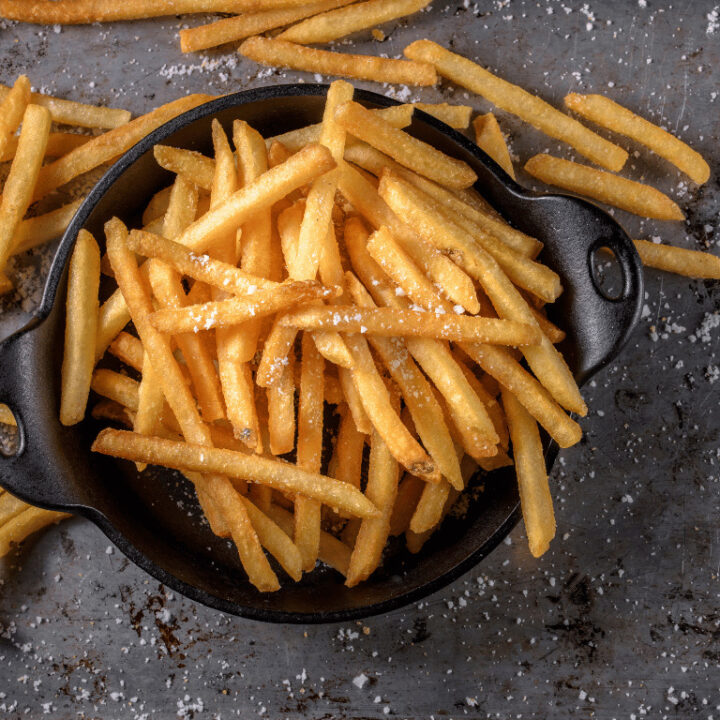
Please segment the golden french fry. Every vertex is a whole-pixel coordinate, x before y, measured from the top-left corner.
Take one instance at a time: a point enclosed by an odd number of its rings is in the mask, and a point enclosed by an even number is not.
[[[319,473],[322,460],[324,396],[324,359],[317,350],[309,334],[303,334],[301,341],[301,372],[298,411],[297,463],[299,467],[311,472]],[[321,524],[321,503],[306,496],[300,495],[295,498],[295,523],[294,538],[303,558],[303,569],[310,572],[314,567],[318,556]]]
[[[315,281],[288,281],[268,290],[259,290],[254,294],[175,309],[161,309],[156,311],[150,319],[153,326],[162,333],[195,333],[216,328],[235,326],[257,317],[263,317],[286,309],[296,304],[334,296],[335,291],[324,287]]]
[[[531,311],[541,331],[548,339],[553,344],[557,344],[562,342],[566,338],[566,333],[547,318],[542,311],[529,305]]]
[[[25,213],[32,201],[34,191],[37,185],[49,133],[51,121],[49,113],[45,108],[30,104],[25,109],[17,150],[4,185],[0,206],[0,272],[3,272],[14,246],[14,237]]]
[[[138,399],[139,383],[134,379],[111,370],[102,368],[95,371],[92,376],[90,387],[95,393],[114,401],[135,412],[137,411],[138,405]]]
[[[188,110],[209,100],[210,96],[197,94],[186,96],[160,107],[145,115],[91,139],[66,155],[43,167],[39,175],[33,199],[38,200],[82,174],[94,169],[127,151],[141,139],[172,118]]]
[[[45,214],[22,220],[16,229],[12,242],[12,255],[22,253],[47,242],[58,238],[62,235],[81,204],[83,200],[76,200]]]
[[[531,554],[535,557],[539,557],[546,552],[552,539],[555,535],[556,527],[551,494],[549,487],[543,449],[536,422],[513,394],[503,389],[502,397],[510,433],[522,510]]]
[[[280,375],[278,382],[269,385],[267,389],[269,449],[273,455],[280,455],[291,452],[295,446],[295,433],[296,429],[295,404],[294,356],[292,352],[287,355],[288,362]]]
[[[440,120],[451,127],[457,129],[464,129],[469,126],[472,110],[471,106],[457,105],[453,105],[446,103],[433,104],[418,102],[414,102],[414,107]]]
[[[350,548],[332,534],[321,530],[318,555],[320,561],[344,575],[347,574],[351,552]],[[292,514],[278,505],[273,503],[267,513],[284,531],[287,535],[292,536],[294,522]]]
[[[423,311],[388,308],[363,309],[353,305],[334,305],[330,307],[308,307],[290,312],[281,317],[282,324],[292,326],[302,330],[325,330],[333,329],[339,332],[378,335],[389,337],[418,336],[429,337],[457,342],[465,341],[514,346],[540,344],[541,336],[539,329],[526,324],[513,321],[453,314],[440,315]]]
[[[0,557],[5,556],[11,548],[12,544],[20,543],[31,534],[45,527],[50,524],[55,523],[65,518],[71,517],[70,513],[62,513],[33,507],[29,507],[0,528]]]
[[[130,315],[122,293],[118,288],[100,307],[98,314],[95,355],[96,361],[102,357],[110,344],[130,321]]]
[[[226,476],[239,480],[263,484],[280,491],[299,494],[348,513],[357,517],[376,517],[380,511],[360,491],[348,484],[286,463],[236,451],[192,444],[155,437],[142,436],[128,431],[103,429],[92,446],[92,451],[136,462],[143,462],[175,469]]]
[[[426,177],[450,188],[461,189],[471,186],[477,179],[475,172],[465,163],[449,156],[430,145],[392,126],[356,102],[349,102],[340,106],[336,113],[337,122],[349,133],[388,155],[401,164]]]
[[[414,512],[410,520],[409,529],[416,534],[421,534],[435,527],[442,519],[444,507],[452,489],[449,483],[443,479],[439,484],[431,486],[427,485],[423,490],[418,501]]]
[[[434,68],[427,63],[399,60],[363,55],[339,53],[311,48],[282,40],[257,36],[246,39],[238,48],[241,54],[263,65],[286,67],[291,69],[328,75],[334,75],[381,82],[426,86],[433,85],[438,81]]]
[[[14,496],[8,492],[0,493],[0,529],[8,522],[30,507],[29,505]]]
[[[263,208],[271,206],[294,190],[306,184],[334,167],[335,163],[330,152],[323,146],[315,144],[306,147],[289,158],[286,162],[271,169],[246,186],[238,190],[191,225],[176,241],[196,252],[201,252],[239,227],[248,218]]]
[[[273,143],[279,142],[290,153],[298,151],[306,145],[319,142],[322,123],[317,123],[268,138],[265,143],[271,147]],[[411,125],[414,107],[408,103],[370,110],[380,116],[394,127],[401,129]]]
[[[142,219],[143,227],[159,218],[163,218],[168,206],[173,185],[169,185],[154,194],[143,212]]]
[[[515,172],[505,139],[494,114],[490,112],[486,114],[477,116],[473,122],[476,144],[488,155],[511,177],[515,180]]]
[[[142,372],[142,368],[144,357],[144,353],[141,341],[136,337],[126,332],[120,332],[110,345],[107,350],[124,363],[138,372]]]
[[[22,122],[24,114],[31,97],[30,83],[26,75],[20,75],[0,103],[0,158],[5,159],[5,155],[16,131]]]
[[[133,431],[143,435],[155,435],[158,428],[161,423],[165,400],[162,389],[157,377],[157,373],[153,367],[146,353],[144,353],[142,374],[138,390],[138,405],[133,424]],[[138,472],[143,472],[146,466],[142,463],[137,463]]]
[[[530,413],[547,431],[560,447],[569,447],[580,441],[582,433],[579,425],[567,415],[563,411],[546,390],[508,353],[502,349],[490,346],[477,344],[470,346],[464,344],[463,348],[480,367],[516,396]]]
[[[260,11],[222,19],[206,25],[180,30],[180,44],[182,52],[187,53],[206,49],[258,35],[266,31],[285,26],[315,15],[349,4],[354,0],[321,0],[292,6]]]
[[[596,200],[644,217],[665,220],[684,220],[685,216],[679,206],[666,195],[653,187],[570,161],[545,154],[536,155],[526,162],[525,169],[529,174],[541,181]]]
[[[380,24],[417,12],[429,4],[430,0],[368,0],[345,8],[328,11],[294,25],[281,33],[278,37],[283,40],[304,44],[323,44],[361,30],[374,27]]]
[[[666,244],[660,244],[644,240],[633,240],[642,261],[645,266],[693,278],[714,279],[720,279],[720,258],[709,253],[682,248]]]
[[[140,19],[190,13],[243,12],[274,7],[281,7],[301,4],[300,0],[127,0],[120,5],[112,0],[36,0],[31,3],[20,0],[0,0],[0,16],[22,22],[44,24],[86,24]]]
[[[156,162],[163,168],[169,171],[182,176],[205,190],[212,190],[213,178],[216,163],[210,158],[198,152],[190,150],[163,145],[154,145],[153,152]]]
[[[351,587],[368,578],[381,562],[383,550],[389,536],[391,515],[397,494],[399,470],[397,460],[377,431],[372,433],[367,486],[365,493],[367,498],[381,511],[377,517],[363,519],[358,532],[347,573],[346,586]]]
[[[294,344],[297,334],[296,328],[282,326],[276,319],[264,345],[263,351],[256,375],[256,384],[261,387],[267,387],[279,381],[285,367],[288,363],[288,356]]]
[[[452,52],[427,39],[416,41],[403,50],[407,58],[432,63],[440,74],[463,87],[484,97],[498,107],[515,115],[552,137],[567,143],[593,162],[612,171],[620,171],[629,157],[626,151],[593,132],[574,119],[557,110],[538,97],[494,75],[472,61]]]
[[[85,104],[53,97],[40,93],[31,93],[31,103],[45,107],[50,111],[52,121],[56,123],[90,128],[113,129],[130,121],[131,113],[125,110]],[[4,85],[0,85],[0,100],[5,98],[10,89]],[[0,5],[0,15],[4,15],[2,10]]]
[[[16,426],[17,424],[16,420],[13,413],[8,406],[4,404],[0,404],[0,423],[11,426]]]
[[[409,474],[405,474],[405,476],[400,483],[390,519],[390,524],[389,533],[391,537],[401,535],[409,529],[410,522],[422,493],[427,484],[418,478]]]
[[[674,165],[698,184],[706,183],[710,176],[710,167],[701,155],[669,132],[648,121],[603,95],[584,95],[570,92],[565,98],[566,107],[593,122],[616,133],[629,137],[645,146]]]
[[[78,235],[69,266],[64,350],[61,377],[60,421],[64,425],[72,425],[81,421],[85,414],[95,359],[96,332],[99,302],[98,295],[100,276],[100,250],[93,236],[85,230],[81,230]]]
[[[45,158],[53,157],[56,158],[66,154],[92,139],[93,136],[74,133],[64,132],[50,132],[45,152]],[[14,155],[17,149],[18,137],[14,135],[10,137],[2,154],[0,154],[0,162],[10,161]]]
[[[365,443],[367,436],[359,431],[356,426],[349,408],[346,408],[342,415],[333,453],[330,463],[328,472],[330,476],[359,488],[361,484],[361,478],[362,462]]]

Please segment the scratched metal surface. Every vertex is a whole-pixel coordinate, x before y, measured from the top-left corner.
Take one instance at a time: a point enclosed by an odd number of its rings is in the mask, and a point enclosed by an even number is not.
[[[361,623],[304,628],[271,626],[225,616],[171,594],[125,560],[90,523],[74,519],[37,536],[0,564],[0,717],[84,718],[275,718],[488,717],[707,718],[720,716],[720,676],[718,423],[717,392],[720,295],[716,284],[648,274],[646,315],[622,359],[586,389],[591,410],[581,445],[562,454],[552,477],[558,520],[558,539],[539,563],[529,558],[521,526],[482,565],[447,589],[410,608]],[[720,34],[715,1],[522,2],[443,2],[408,23],[390,24],[385,44],[356,39],[356,47],[395,55],[414,38],[428,34],[558,103],[569,89],[604,91],[678,132],[718,165]],[[0,80],[6,83],[26,71],[36,85],[60,95],[119,105],[140,113],[185,91],[225,92],[299,77],[262,70],[239,60],[230,50],[182,58],[174,37],[183,22],[172,20],[61,29],[0,25]],[[630,231],[696,248],[715,247],[718,239],[718,173],[699,193],[660,161],[642,152],[630,171],[672,193],[689,212],[686,226],[644,222],[621,215]],[[501,113],[518,159],[542,149],[567,151]],[[425,100],[467,102],[484,111],[486,103],[447,86],[411,94]],[[17,321],[13,308],[30,309],[38,296],[30,278],[2,315]],[[42,272],[48,261],[40,252],[20,264]]]

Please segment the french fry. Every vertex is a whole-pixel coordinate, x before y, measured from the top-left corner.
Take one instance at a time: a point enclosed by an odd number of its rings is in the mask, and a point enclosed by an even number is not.
[[[383,550],[389,535],[392,510],[397,494],[399,469],[397,460],[377,430],[372,435],[367,485],[365,495],[381,511],[377,517],[364,519],[361,523],[350,560],[345,586],[351,587],[368,578],[381,562]]]
[[[418,102],[414,102],[414,107],[440,120],[451,127],[457,129],[465,129],[469,126],[472,110],[471,106],[457,105],[453,105],[446,103],[433,104]]]
[[[322,253],[322,242],[326,236],[331,219],[331,213],[337,185],[337,171],[318,177],[312,184],[306,200],[305,210],[298,238],[294,277],[301,280],[315,278]],[[329,149],[336,163],[342,162],[345,140],[345,131],[335,120],[336,109],[353,98],[353,86],[342,80],[331,83],[327,94],[320,138],[320,143]]]
[[[153,221],[163,217],[167,209],[173,185],[170,185],[156,192],[153,196],[143,212],[142,219],[143,226],[147,225]]]
[[[76,200],[47,213],[23,220],[18,225],[12,240],[12,255],[19,254],[45,243],[58,238],[62,235],[81,204],[83,200]]]
[[[216,328],[236,326],[254,318],[267,316],[300,303],[331,297],[335,294],[335,290],[326,288],[314,281],[289,281],[269,290],[259,290],[255,293],[244,297],[237,297],[174,309],[161,309],[153,313],[150,321],[157,330],[165,334],[195,333]]]
[[[291,157],[284,163],[269,170],[247,186],[241,188],[192,224],[176,241],[196,252],[201,252],[212,245],[214,241],[221,239],[237,229],[248,218],[260,210],[271,206],[294,190],[306,184],[334,167],[335,163],[330,152],[323,146],[314,144],[308,146]]]
[[[454,505],[459,495],[458,491],[451,488],[448,493],[447,498],[441,512],[440,518],[434,526],[422,533],[415,533],[409,527],[405,534],[407,548],[412,554],[418,554],[424,545],[438,528],[443,519],[447,515]]]
[[[298,467],[311,472],[319,473],[322,460],[324,395],[324,360],[309,335],[303,334],[301,341],[301,374],[297,425],[298,429],[297,448],[297,461]],[[303,559],[303,570],[310,571],[314,568],[318,556],[321,525],[321,503],[307,496],[299,495],[295,499],[295,521],[294,538]]]
[[[49,112],[44,108],[30,104],[25,108],[17,151],[4,184],[0,207],[0,273],[2,273],[13,249],[15,235],[24,215],[32,201],[33,194],[40,173],[51,122]]]
[[[551,137],[566,142],[594,163],[616,172],[622,169],[628,156],[626,151],[593,132],[574,119],[557,110],[538,97],[494,75],[472,61],[452,52],[429,40],[418,40],[405,48],[404,53],[408,58],[433,64],[438,73],[461,86],[484,97],[498,107],[517,116]]]
[[[241,40],[270,30],[288,25],[304,19],[351,3],[354,0],[323,0],[292,6],[260,11],[222,19],[212,23],[193,28],[181,29],[179,34],[181,50],[185,53],[198,51]]]
[[[326,403],[334,405],[340,405],[346,402],[343,393],[339,380],[336,374],[331,374],[328,372],[325,377],[325,399]]]
[[[126,332],[120,332],[110,345],[107,350],[124,363],[138,372],[142,372],[144,353],[141,341],[136,337]]]
[[[0,159],[4,157],[10,143],[23,118],[26,109],[31,97],[30,83],[26,75],[20,75],[13,86],[0,103]]]
[[[693,278],[714,279],[720,279],[720,258],[709,253],[682,248],[666,244],[660,244],[644,240],[633,240],[642,261],[645,266]]]
[[[295,395],[294,364],[295,358],[291,351],[287,357],[288,363],[283,369],[278,382],[271,384],[267,389],[269,449],[273,455],[280,455],[291,452],[295,446],[295,438],[296,424],[294,399]]]
[[[710,167],[701,155],[669,132],[642,118],[621,105],[602,95],[584,95],[576,93],[571,93],[565,96],[565,106],[582,117],[612,131],[631,138],[645,146],[674,165],[698,184],[706,183],[710,176]]]
[[[358,431],[349,408],[346,408],[343,412],[328,473],[330,476],[359,488],[361,484],[361,473],[364,448],[367,435]]]
[[[666,195],[653,187],[570,161],[545,154],[536,155],[526,162],[525,169],[529,174],[547,184],[554,185],[575,193],[580,194],[643,217],[665,220],[685,220],[685,215],[675,202]]]
[[[333,535],[321,529],[318,556],[320,561],[344,575],[347,574],[351,552],[350,548]],[[290,537],[293,533],[293,514],[274,503],[269,509],[268,514]]]
[[[174,356],[169,339],[156,332],[148,320],[153,310],[151,299],[138,271],[135,259],[126,243],[127,231],[119,220],[114,219],[106,223],[107,249],[119,287],[126,301],[133,321],[152,364],[163,370],[158,375],[166,399],[186,439],[198,443],[199,451],[203,456],[213,441],[208,428],[202,420]],[[219,474],[205,474],[193,480],[199,491],[198,498],[210,514],[209,518],[219,515],[222,523],[216,521],[210,526],[219,531],[229,531],[250,580],[260,591],[272,591],[280,586],[266,558],[241,500],[226,478]],[[204,464],[199,468],[178,468],[203,472]],[[153,462],[139,457],[131,459],[137,462]],[[147,441],[152,439],[143,436],[133,435]]]
[[[156,162],[163,168],[176,174],[184,176],[187,180],[206,190],[211,190],[212,188],[215,165],[214,161],[201,153],[191,150],[158,144],[153,147],[153,152]]]
[[[243,12],[267,8],[301,4],[300,0],[128,0],[120,5],[110,0],[40,0],[30,3],[19,0],[0,0],[0,16],[22,22],[42,24],[89,24],[97,22],[109,22],[140,19],[190,13]]]
[[[146,353],[144,353],[141,378],[138,390],[138,405],[133,424],[133,431],[143,435],[155,435],[158,427],[160,425],[165,401],[161,385],[158,380],[157,373],[153,367]],[[137,468],[140,473],[147,467],[142,463],[138,463]]]
[[[97,394],[119,403],[130,410],[136,413],[138,406],[138,402],[139,382],[127,376],[108,369],[101,368],[95,371],[92,376],[90,388]]]
[[[308,307],[285,314],[281,319],[281,323],[303,330],[318,330],[333,329],[339,332],[378,335],[389,337],[401,337],[406,336],[429,337],[457,342],[464,341],[516,346],[540,343],[541,335],[539,329],[526,324],[513,321],[453,314],[439,315],[422,311],[387,308],[362,309],[352,305],[334,305],[330,307]]]
[[[22,501],[8,492],[4,492],[0,494],[0,529],[8,522],[30,507],[28,504]]]
[[[555,535],[556,527],[543,450],[536,422],[513,394],[503,389],[502,398],[510,432],[521,504],[531,554],[537,558],[546,552],[552,539]]]
[[[76,241],[69,267],[64,350],[61,377],[60,421],[64,425],[74,425],[84,418],[89,393],[95,358],[96,331],[98,312],[98,293],[100,277],[100,250],[93,236],[85,230],[81,230]]]
[[[365,339],[358,335],[347,335],[346,340],[355,360],[356,369],[352,371],[353,380],[366,413],[375,430],[380,436],[394,457],[412,473],[432,481],[437,481],[439,473],[435,464],[430,457],[408,431],[393,407],[390,395],[377,369]]]
[[[442,519],[444,507],[452,489],[449,483],[444,479],[439,483],[432,486],[428,485],[423,490],[418,501],[414,512],[410,520],[409,529],[416,534],[421,534],[435,527]]]
[[[186,96],[158,108],[149,113],[105,133],[95,137],[66,155],[43,167],[39,175],[33,198],[38,200],[77,177],[92,170],[124,153],[144,137],[164,123],[188,110],[209,100],[210,96],[197,94]]]
[[[582,433],[579,425],[567,415],[563,411],[546,390],[507,352],[499,348],[485,345],[464,345],[463,348],[474,361],[487,373],[497,379],[500,384],[514,394],[522,403],[528,411],[547,431],[550,436],[562,447],[569,447],[580,441]]]
[[[390,83],[425,86],[433,85],[438,81],[434,68],[427,63],[390,59],[356,54],[345,54],[315,49],[282,40],[256,36],[247,39],[240,45],[239,52],[246,57],[264,65],[285,67],[296,70]]]
[[[542,311],[529,305],[531,311],[541,331],[548,339],[553,344],[557,344],[563,342],[566,336],[566,333],[547,318]]]
[[[490,112],[486,114],[477,116],[473,122],[476,144],[488,155],[511,177],[515,179],[515,172],[505,139],[494,114]]]
[[[45,158],[55,158],[60,157],[79,147],[90,140],[93,136],[74,133],[64,132],[50,132],[45,152]],[[0,162],[6,162],[11,160],[17,149],[18,137],[13,134],[8,142],[2,154],[0,154]]]
[[[131,120],[131,114],[128,110],[110,108],[94,105],[85,104],[58,98],[40,93],[32,93],[30,101],[34,104],[42,106],[48,109],[54,123],[90,128],[113,129],[125,124]],[[10,89],[4,85],[0,85],[0,101],[6,97]],[[1,4],[0,7],[0,15],[4,15]]]
[[[390,524],[389,533],[391,537],[400,535],[407,531],[421,495],[424,489],[427,484],[418,478],[406,473],[399,485],[397,494],[390,520]]]
[[[95,356],[96,361],[102,357],[110,344],[130,321],[130,314],[121,291],[117,289],[100,307],[98,313]]]
[[[280,39],[302,44],[323,44],[345,36],[416,12],[428,5],[430,0],[367,0],[347,7],[328,11],[301,22],[280,33]]]
[[[0,404],[0,423],[11,426],[15,427],[17,423],[14,415],[8,406],[4,404]]]
[[[29,507],[0,528],[0,557],[5,556],[10,550],[13,544],[19,544],[31,534],[45,527],[50,524],[55,523],[65,518],[71,517],[70,513],[62,513],[33,507]]]
[[[359,432],[368,435],[372,432],[373,427],[365,411],[360,394],[354,381],[353,376],[351,371],[345,368],[337,368],[339,380],[344,397],[353,418],[355,425]]]
[[[322,123],[317,123],[294,130],[289,131],[283,134],[271,137],[266,140],[266,144],[270,147],[276,142],[280,143],[289,152],[297,152],[306,145],[319,142]],[[401,129],[411,125],[414,107],[408,103],[370,110],[380,116],[394,127]]]
[[[471,186],[477,179],[475,172],[465,163],[449,156],[430,145],[404,132],[393,127],[358,103],[349,102],[340,106],[336,113],[336,120],[349,133],[388,155],[401,164],[426,177],[450,188],[461,189]]]
[[[288,357],[297,335],[297,329],[290,327],[286,327],[276,320],[273,325],[264,345],[261,358],[256,375],[256,382],[258,386],[266,388],[279,381],[285,367],[288,363]]]

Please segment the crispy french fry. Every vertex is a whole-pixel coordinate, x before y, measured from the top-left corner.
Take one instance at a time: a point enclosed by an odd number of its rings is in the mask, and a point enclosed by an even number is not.
[[[346,408],[342,415],[333,454],[330,462],[328,474],[332,477],[360,488],[362,464],[366,435],[358,430],[356,426],[349,408]]]
[[[274,455],[280,455],[291,452],[295,446],[295,433],[296,429],[295,406],[294,354],[290,352],[287,356],[288,362],[284,367],[277,382],[269,385],[267,389],[269,443],[270,452]]]
[[[492,112],[486,114],[477,116],[473,122],[476,144],[488,155],[511,177],[515,180],[515,173],[506,142],[495,116]]]
[[[286,327],[275,321],[263,347],[263,351],[256,375],[256,383],[261,387],[267,387],[279,381],[285,367],[288,363],[288,356],[294,344],[297,334],[297,329],[290,327]]]
[[[156,192],[153,196],[143,212],[142,219],[143,226],[147,225],[153,221],[163,217],[168,207],[173,185],[170,185]]]
[[[0,423],[11,426],[16,426],[17,424],[14,415],[8,406],[4,404],[0,404]]]
[[[13,138],[15,133],[23,119],[23,116],[31,98],[30,83],[26,75],[20,75],[13,86],[0,103],[0,158],[5,159],[5,154]]]
[[[423,490],[418,501],[414,512],[411,518],[409,528],[412,532],[419,534],[423,533],[435,527],[442,519],[444,507],[452,489],[449,483],[443,479],[440,483],[432,486],[428,485]]]
[[[37,185],[51,123],[49,112],[44,108],[31,104],[26,107],[23,117],[22,127],[18,143],[18,149],[11,165],[10,170],[4,185],[0,206],[0,272],[4,271],[5,266],[14,246],[14,237],[25,213],[32,201],[33,193]]]
[[[355,425],[359,432],[368,435],[372,432],[373,427],[365,411],[360,394],[354,382],[352,372],[345,368],[337,368],[339,380],[344,397],[353,418]]]
[[[19,0],[0,0],[0,16],[23,22],[43,24],[86,24],[158,17],[188,13],[243,12],[274,7],[281,7],[301,4],[300,0],[128,0],[121,4],[108,0],[39,0],[29,3]]]
[[[287,67],[296,70],[383,82],[425,86],[433,85],[438,81],[434,68],[428,63],[390,59],[356,54],[344,54],[312,48],[282,40],[257,36],[246,39],[238,48],[241,54],[263,65]]]
[[[93,138],[66,155],[43,167],[39,175],[33,198],[38,200],[82,174],[94,169],[127,151],[131,147],[148,134],[172,118],[192,108],[209,100],[210,96],[197,94],[184,97],[162,106],[128,123]]]
[[[180,30],[180,44],[182,52],[187,53],[206,49],[258,35],[266,31],[285,26],[315,15],[349,4],[354,0],[322,0],[292,6],[260,11],[222,19],[206,25]]]
[[[29,505],[14,496],[8,492],[3,492],[0,496],[0,529],[8,522],[30,507]]]
[[[322,123],[318,123],[289,131],[283,134],[271,137],[266,140],[266,144],[271,147],[273,143],[278,142],[289,152],[296,152],[306,145],[319,142]],[[370,110],[380,116],[394,127],[401,129],[411,125],[414,107],[408,103]]]
[[[98,310],[98,293],[100,277],[100,250],[93,236],[85,230],[81,230],[76,241],[69,267],[64,350],[61,377],[60,421],[64,425],[74,425],[84,418],[89,393],[95,358],[96,333]]]
[[[213,160],[198,152],[181,148],[163,145],[154,145],[153,152],[156,162],[163,168],[176,174],[181,175],[198,186],[206,190],[212,189],[215,164]]]
[[[531,554],[535,557],[539,557],[546,552],[555,534],[556,526],[543,449],[536,422],[513,394],[503,389],[502,397],[511,437],[522,510]]]
[[[174,309],[161,309],[156,311],[151,318],[152,325],[161,332],[170,334],[185,333],[195,333],[211,329],[235,326],[257,317],[263,317],[286,309],[296,304],[334,296],[335,291],[324,287],[314,281],[289,281],[269,290],[259,290],[255,293],[244,297],[237,297]]]
[[[160,425],[165,401],[161,385],[158,380],[157,373],[153,367],[146,353],[144,353],[142,375],[138,390],[138,406],[133,423],[134,432],[144,435],[155,435],[158,427]],[[138,472],[143,472],[146,466],[142,463],[137,463]]]
[[[45,527],[50,524],[55,523],[65,518],[71,517],[70,513],[62,513],[33,507],[29,507],[0,528],[0,557],[4,556],[10,551],[12,544],[20,543],[31,534]]]
[[[529,305],[531,311],[540,329],[552,344],[556,344],[560,343],[565,339],[566,335],[564,331],[549,320],[542,311]]]
[[[138,410],[138,397],[139,383],[134,379],[111,370],[102,368],[94,371],[91,381],[91,388],[95,393],[114,401],[135,412]]]
[[[339,332],[378,335],[389,337],[416,336],[429,337],[457,342],[466,341],[515,346],[541,343],[541,334],[539,329],[526,324],[513,321],[453,314],[439,315],[422,311],[388,308],[362,309],[352,305],[335,305],[330,307],[308,307],[285,314],[281,319],[281,323],[303,330],[317,330],[334,329]]]
[[[710,176],[710,167],[701,155],[669,132],[646,120],[603,95],[584,95],[572,93],[565,97],[566,107],[602,127],[631,138],[647,147],[674,165],[698,184],[706,183]]]
[[[709,253],[682,248],[666,244],[659,244],[644,240],[633,240],[642,261],[645,266],[693,278],[714,279],[720,279],[720,258]]]
[[[467,188],[475,182],[477,177],[474,171],[465,163],[449,156],[430,145],[404,132],[393,127],[361,105],[355,102],[349,102],[340,106],[336,113],[337,122],[349,133],[388,155],[401,164],[428,178],[448,187],[459,189]]]
[[[17,227],[12,240],[12,254],[18,254],[60,237],[64,232],[75,213],[82,203],[82,200],[76,200],[45,214],[22,220]]]
[[[570,161],[545,154],[538,154],[525,163],[525,171],[541,181],[596,200],[644,217],[665,220],[684,220],[685,216],[679,206],[666,195],[653,187]]]
[[[429,40],[418,40],[405,48],[404,52],[407,58],[433,63],[439,74],[484,97],[498,107],[515,115],[552,137],[566,142],[587,158],[601,166],[613,171],[621,170],[629,156],[626,151],[593,132],[577,121],[557,110],[538,97],[492,74],[474,62],[450,51]]]
[[[54,158],[61,157],[92,139],[93,136],[74,133],[64,132],[50,132],[45,152],[45,158]],[[10,161],[14,155],[17,149],[18,137],[13,134],[8,142],[2,154],[0,154],[0,162]]]
[[[440,120],[451,127],[457,129],[464,129],[469,126],[472,110],[471,106],[457,105],[453,105],[446,103],[433,104],[418,102],[414,102],[414,107]]]
[[[366,496],[380,511],[379,516],[362,520],[351,557],[345,585],[351,587],[368,578],[380,563],[383,551],[389,535],[392,510],[397,495],[399,468],[397,460],[377,431],[372,434]]]
[[[138,372],[142,372],[144,353],[141,341],[136,337],[126,332],[120,332],[110,345],[108,351],[127,365]]]
[[[345,153],[345,159],[356,164],[379,177],[387,166],[397,175],[432,197],[450,211],[453,217],[461,216],[474,223],[482,230],[496,237],[510,247],[527,257],[535,257],[542,248],[542,243],[515,229],[503,221],[485,211],[467,203],[453,192],[411,171],[365,143],[355,143],[348,146]]]
[[[350,548],[332,534],[321,530],[318,555],[320,561],[344,575],[347,574],[351,552]],[[273,503],[268,511],[268,514],[290,537],[293,533],[293,526],[294,522],[292,514],[278,505]]]
[[[327,43],[355,32],[369,28],[416,12],[428,5],[430,0],[367,0],[347,7],[325,12],[292,26],[278,35],[280,39],[303,44],[318,44]]]
[[[309,334],[303,334],[301,341],[301,373],[297,425],[298,429],[297,450],[297,463],[299,467],[311,472],[319,473],[322,461],[324,394],[324,359],[317,350]],[[295,499],[295,521],[294,538],[303,558],[303,570],[310,571],[314,568],[318,556],[321,525],[321,502],[299,494]]]
[[[118,289],[100,306],[98,314],[95,355],[96,361],[102,357],[110,344],[130,321],[130,314],[121,291]]]
[[[53,122],[63,124],[89,128],[114,129],[130,121],[132,115],[128,110],[110,108],[94,105],[85,104],[58,98],[40,93],[31,93],[31,103],[45,107],[49,110]],[[0,100],[5,98],[10,89],[4,85],[0,85]],[[4,15],[1,4],[0,7],[0,15]]]
[[[397,494],[390,519],[390,526],[389,533],[391,537],[400,535],[407,531],[421,495],[424,489],[427,484],[418,478],[406,473],[399,485]]]

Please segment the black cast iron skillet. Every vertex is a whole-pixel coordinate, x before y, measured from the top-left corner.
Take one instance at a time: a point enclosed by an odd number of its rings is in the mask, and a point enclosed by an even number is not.
[[[51,268],[37,317],[0,345],[0,401],[8,404],[17,418],[20,440],[17,454],[0,460],[0,485],[31,504],[72,512],[90,519],[135,563],[168,586],[197,601],[229,613],[265,621],[314,623],[348,620],[395,609],[439,589],[475,565],[509,533],[520,517],[515,477],[512,468],[473,478],[474,484],[485,484],[463,518],[449,517],[420,553],[412,557],[399,542],[389,548],[384,565],[365,583],[349,591],[338,574],[322,567],[298,583],[285,582],[279,592],[263,595],[250,586],[230,544],[213,536],[197,519],[198,509],[187,482],[174,473],[159,470],[138,475],[133,464],[90,453],[89,448],[100,427],[91,418],[69,429],[59,424],[58,415],[67,262],[79,229],[88,228],[102,244],[104,222],[115,214],[132,227],[152,193],[173,182],[171,174],[159,168],[153,159],[152,146],[165,143],[211,153],[210,120],[216,116],[228,131],[234,118],[243,118],[267,137],[321,120],[326,85],[291,85],[251,90],[217,99],[172,120],[140,142],[111,167],[84,202],[64,235]],[[409,132],[471,165],[478,175],[477,188],[512,224],[546,244],[541,259],[560,274],[565,291],[553,308],[554,320],[569,333],[563,350],[580,384],[619,354],[639,316],[643,284],[641,265],[631,241],[616,222],[592,204],[570,197],[531,194],[511,180],[497,165],[466,138],[430,116],[418,111]],[[603,246],[612,249],[622,270],[622,287],[616,299],[605,297],[592,269],[596,250]],[[356,91],[357,100],[372,107],[393,105],[394,101],[367,91]],[[559,448],[545,437],[547,466],[551,468]]]

